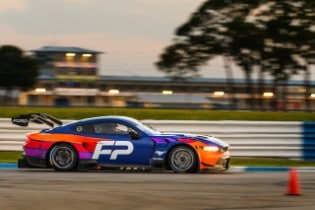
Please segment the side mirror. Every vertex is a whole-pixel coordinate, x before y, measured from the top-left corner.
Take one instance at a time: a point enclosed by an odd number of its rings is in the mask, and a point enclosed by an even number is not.
[[[136,140],[140,138],[139,134],[137,132],[133,131],[129,131],[129,134],[133,140]]]

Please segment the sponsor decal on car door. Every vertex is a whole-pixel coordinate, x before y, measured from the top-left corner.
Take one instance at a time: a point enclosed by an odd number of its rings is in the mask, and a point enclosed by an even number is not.
[[[149,165],[154,151],[154,145],[153,141],[149,138],[144,138],[136,140],[130,140],[124,139],[118,140],[102,141],[98,142],[95,148],[92,158],[96,160],[101,164],[132,165]]]
[[[134,150],[134,148],[133,144],[129,141],[102,141],[98,142],[95,148],[92,158],[98,160],[102,155],[107,156],[109,156],[109,160],[117,160],[118,156],[123,155],[127,155],[131,154]]]

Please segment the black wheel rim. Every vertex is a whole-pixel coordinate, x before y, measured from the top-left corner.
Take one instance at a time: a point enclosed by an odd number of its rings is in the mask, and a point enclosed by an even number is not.
[[[51,153],[51,158],[52,165],[60,169],[65,169],[70,168],[73,164],[75,160],[75,155],[72,149],[67,147],[56,147]]]
[[[186,172],[190,170],[194,163],[194,157],[191,151],[186,149],[177,149],[172,153],[171,160],[171,164],[174,170],[178,172]]]

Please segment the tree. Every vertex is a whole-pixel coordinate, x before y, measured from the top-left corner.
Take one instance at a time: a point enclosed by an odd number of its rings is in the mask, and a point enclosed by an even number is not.
[[[315,32],[313,28],[315,23],[315,2],[311,0],[302,0],[298,1],[290,0],[284,1],[276,1],[268,3],[268,9],[267,9],[256,16],[257,19],[266,31],[267,35],[266,40],[266,47],[268,50],[268,56],[266,59],[269,64],[267,67],[274,78],[276,96],[281,98],[284,102],[283,104],[287,104],[286,101],[287,83],[292,74],[304,73],[305,94],[305,104],[307,109],[310,109],[309,96],[310,98],[310,70],[310,65],[314,65],[314,52]],[[281,87],[281,93],[279,90]]]
[[[254,88],[252,84],[252,74],[257,68],[259,72],[260,95],[264,89],[263,75],[266,71],[274,78],[275,90],[275,100],[280,99],[286,102],[287,83],[292,74],[297,74],[301,72],[305,72],[305,102],[309,104],[310,83],[307,79],[310,73],[309,69],[310,65],[314,65],[315,21],[315,1],[311,0],[285,0],[281,1],[263,0],[207,0],[192,16],[189,21],[181,26],[176,33],[175,45],[182,42],[186,45],[185,49],[194,50],[194,55],[206,54],[200,57],[204,59],[198,64],[207,63],[205,58],[211,59],[218,55],[228,58],[241,67],[245,74],[247,89],[250,99],[254,98]],[[175,61],[183,66],[189,67],[189,63],[182,59]],[[168,66],[168,72],[177,71]],[[161,58],[163,64],[163,59],[169,55],[165,54]],[[251,100],[248,105],[253,108]],[[197,62],[193,64],[199,67]],[[196,40],[200,41],[196,45]]]
[[[224,68],[226,72],[228,89],[231,96],[232,105],[235,101],[234,90],[235,92],[234,82],[231,64],[236,57],[234,55],[244,50],[236,47],[234,34],[239,37],[240,34],[238,29],[233,31],[232,27],[228,27],[234,20],[242,20],[237,22],[243,22],[249,9],[257,7],[257,2],[240,0],[229,1],[225,0],[213,0],[206,2],[199,8],[197,12],[193,13],[189,21],[177,29],[176,34],[175,44],[167,49],[175,47],[180,43],[185,45],[187,50],[195,53],[188,53],[196,57],[190,57],[189,60],[194,59],[193,66],[185,59],[177,59],[173,65],[160,65],[165,63],[169,57],[173,57],[172,52],[167,50],[162,54],[158,63],[158,67],[167,74],[177,72],[177,74],[184,76],[174,67],[179,65],[188,69],[193,69],[194,72],[198,71],[202,65],[207,63],[207,61],[217,56],[222,56]],[[247,67],[245,73],[247,80],[247,90],[252,92],[251,81],[252,66],[248,65],[249,63],[244,60],[237,63]]]
[[[10,94],[11,90],[15,89],[26,90],[33,87],[37,81],[38,71],[36,60],[28,56],[24,55],[22,50],[15,46],[9,45],[5,45],[0,47],[0,87],[4,88],[7,93],[5,99],[8,98],[8,94]],[[7,101],[5,100],[5,104]]]

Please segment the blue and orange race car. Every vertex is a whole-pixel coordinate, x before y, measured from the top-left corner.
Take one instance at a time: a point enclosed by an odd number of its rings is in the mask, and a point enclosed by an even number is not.
[[[81,167],[141,167],[145,168],[158,167],[172,170],[178,173],[190,173],[208,169],[216,168],[226,171],[229,167],[230,154],[229,151],[229,145],[218,139],[210,136],[203,135],[162,133],[157,131],[135,119],[123,116],[103,116],[84,119],[63,125],[61,121],[54,117],[43,113],[31,114],[12,118],[12,123],[22,126],[27,126],[30,122],[45,123],[53,127],[41,131],[27,134],[27,138],[23,147],[24,151],[23,156],[18,163],[19,168],[31,167],[48,168],[53,168],[58,171],[71,171],[76,170]]]

